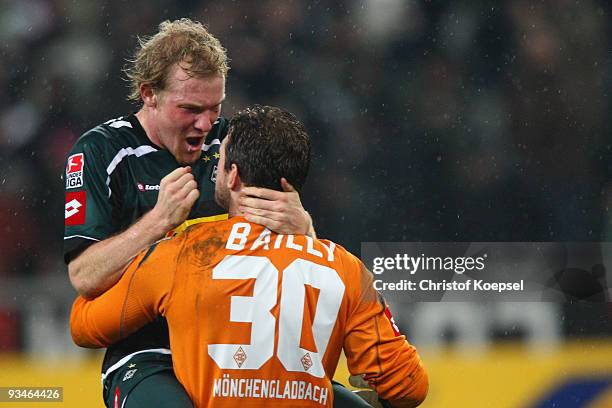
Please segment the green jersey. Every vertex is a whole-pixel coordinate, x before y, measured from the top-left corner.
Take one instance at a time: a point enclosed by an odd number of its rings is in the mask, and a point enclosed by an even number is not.
[[[156,205],[161,179],[180,165],[168,151],[157,146],[150,141],[136,116],[131,115],[108,121],[88,131],[81,136],[68,155],[65,177],[66,187],[64,247],[64,258],[67,264],[93,243],[104,240],[125,230]],[[219,118],[205,139],[200,159],[191,166],[200,194],[189,215],[187,225],[195,220],[218,219],[226,217],[226,211],[217,205],[214,198],[214,192],[220,145],[227,132],[228,122],[225,118]],[[169,353],[169,344],[167,326],[164,319],[160,319],[107,349],[102,371],[107,373],[118,366],[124,357],[146,350]]]

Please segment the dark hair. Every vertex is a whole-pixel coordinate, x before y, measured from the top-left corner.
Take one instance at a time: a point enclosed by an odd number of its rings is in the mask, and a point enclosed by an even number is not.
[[[246,185],[281,190],[280,179],[284,176],[299,192],[305,182],[310,164],[311,148],[310,139],[303,124],[292,114],[277,107],[254,105],[239,112],[230,119],[225,155],[225,170],[229,171],[232,163],[237,165],[239,174],[242,180]]]

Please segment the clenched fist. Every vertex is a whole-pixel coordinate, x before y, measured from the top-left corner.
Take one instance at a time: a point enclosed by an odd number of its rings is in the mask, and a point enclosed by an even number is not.
[[[189,166],[177,168],[167,175],[161,180],[159,193],[156,205],[150,212],[162,223],[167,232],[179,225],[186,220],[189,213],[192,207],[200,195],[197,184]]]

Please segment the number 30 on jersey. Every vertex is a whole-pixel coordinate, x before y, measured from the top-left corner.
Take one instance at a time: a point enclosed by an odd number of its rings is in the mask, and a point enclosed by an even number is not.
[[[322,361],[334,326],[346,287],[335,270],[303,259],[297,259],[283,270],[283,278],[280,297],[278,345],[276,356],[287,371],[303,372],[319,378],[325,376]],[[208,346],[208,354],[221,369],[258,369],[274,355],[275,316],[270,312],[276,303],[279,272],[269,259],[264,257],[229,255],[213,269],[213,279],[255,279],[253,296],[231,296],[230,321],[251,323],[251,344],[212,344]],[[300,342],[304,312],[305,284],[320,290],[312,327],[312,332],[317,352],[312,352],[300,347]],[[240,348],[248,358],[237,367],[235,356]]]

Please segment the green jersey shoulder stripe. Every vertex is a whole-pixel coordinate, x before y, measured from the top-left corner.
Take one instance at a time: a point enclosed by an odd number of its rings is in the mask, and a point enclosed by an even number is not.
[[[111,197],[110,179],[113,172],[125,157],[133,155],[137,157],[140,157],[150,153],[159,151],[152,146],[148,145],[144,145],[134,148],[128,147],[120,149],[113,158],[108,166],[106,170],[107,174],[106,185],[108,189],[108,197]]]

